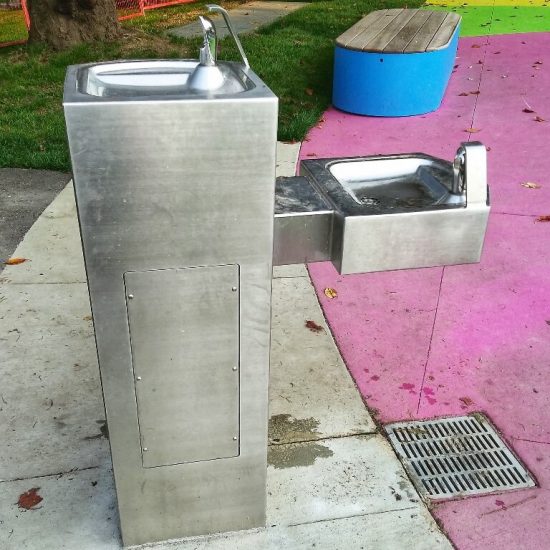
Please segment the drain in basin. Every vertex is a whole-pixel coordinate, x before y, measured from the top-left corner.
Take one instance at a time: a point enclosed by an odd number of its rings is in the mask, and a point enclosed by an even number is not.
[[[386,431],[393,446],[420,494],[432,500],[441,500],[492,493],[535,486],[534,480],[526,469],[508,448],[486,417],[480,414],[424,421],[397,422],[386,426]]]

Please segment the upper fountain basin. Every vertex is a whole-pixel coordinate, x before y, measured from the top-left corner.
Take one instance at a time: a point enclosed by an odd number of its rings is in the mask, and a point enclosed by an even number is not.
[[[271,96],[273,94],[251,70],[238,63],[226,62],[219,62],[218,66],[223,76],[223,84],[214,91],[198,91],[189,86],[189,80],[198,65],[198,60],[138,60],[106,62],[69,67],[65,84],[65,102],[174,100],[183,99],[221,99],[245,96]]]

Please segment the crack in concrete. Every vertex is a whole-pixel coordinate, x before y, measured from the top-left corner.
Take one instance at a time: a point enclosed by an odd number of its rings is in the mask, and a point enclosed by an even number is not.
[[[76,468],[61,472],[44,474],[25,477],[19,477],[11,479],[1,479],[0,484],[5,483],[21,481],[46,478],[52,477],[61,477],[61,476],[95,469],[99,469],[103,466],[99,465],[97,466],[93,466],[82,468]]]
[[[414,510],[418,511],[418,506],[410,506],[412,507],[396,508],[397,509],[381,510],[376,512],[368,513],[361,513],[322,519],[310,522],[297,523],[287,525],[290,527],[294,527],[302,525],[309,525],[335,521],[340,520],[344,520],[350,518],[362,517],[380,515],[389,513],[411,511],[409,510]],[[272,527],[276,527],[276,525],[272,525]]]

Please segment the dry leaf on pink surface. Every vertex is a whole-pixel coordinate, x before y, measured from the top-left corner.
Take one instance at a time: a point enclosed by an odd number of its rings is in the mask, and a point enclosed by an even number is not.
[[[324,294],[328,297],[326,298],[332,299],[336,298],[338,295],[337,291],[334,289],[329,287],[324,289]]]
[[[533,182],[525,182],[520,184],[522,186],[529,189],[540,189],[541,187],[542,186],[538,184]]]

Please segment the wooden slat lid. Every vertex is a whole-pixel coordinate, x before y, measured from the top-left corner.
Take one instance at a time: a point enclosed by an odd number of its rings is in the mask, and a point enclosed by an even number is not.
[[[347,49],[370,52],[391,53],[414,53],[434,51],[447,47],[453,36],[461,20],[460,16],[453,12],[405,9],[390,9],[371,12],[337,38],[336,44]]]

